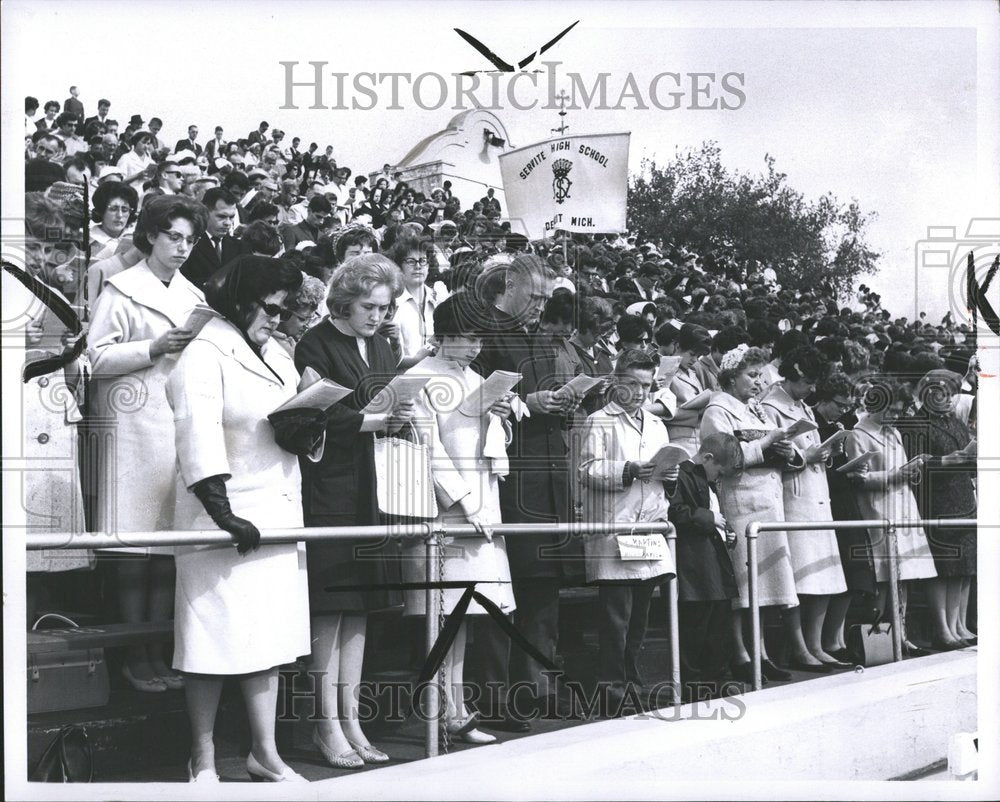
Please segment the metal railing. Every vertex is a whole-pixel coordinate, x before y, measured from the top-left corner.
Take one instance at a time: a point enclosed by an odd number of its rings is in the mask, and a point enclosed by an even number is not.
[[[757,538],[761,532],[783,531],[787,532],[847,529],[881,529],[885,535],[888,554],[889,580],[889,600],[891,611],[893,650],[893,662],[902,661],[902,639],[903,635],[902,614],[899,597],[899,558],[896,531],[901,528],[929,528],[943,526],[978,526],[977,519],[933,519],[892,521],[885,519],[872,519],[856,521],[785,522],[750,522],[746,527],[748,578],[752,643],[753,689],[760,690],[762,686],[760,610],[758,581],[759,568],[757,548]]]
[[[431,650],[439,635],[439,620],[433,611],[437,610],[442,589],[432,587],[441,581],[438,569],[439,538],[482,538],[473,525],[456,525],[439,522],[382,526],[275,528],[261,530],[261,545],[334,540],[373,540],[424,541],[427,589],[425,599],[427,652]],[[26,549],[31,550],[56,549],[92,549],[161,546],[233,545],[232,537],[221,529],[186,531],[180,530],[111,534],[105,533],[31,533],[26,534]],[[676,573],[676,531],[669,522],[638,523],[578,522],[569,524],[498,524],[492,527],[493,537],[512,537],[554,535],[562,537],[585,536],[593,534],[661,534],[665,537]],[[678,613],[678,581],[675,574],[662,585],[667,590],[670,649],[670,683],[675,704],[680,700],[680,659]],[[441,711],[439,685],[431,682],[424,697],[426,709],[434,712],[426,717],[425,747],[428,758],[438,755]]]

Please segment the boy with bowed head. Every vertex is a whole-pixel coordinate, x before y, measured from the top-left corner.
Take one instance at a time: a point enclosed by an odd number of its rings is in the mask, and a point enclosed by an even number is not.
[[[643,407],[653,383],[658,361],[641,350],[624,351],[616,364],[609,402],[602,409],[589,416],[585,425],[578,477],[584,520],[609,523],[667,521],[668,507],[663,481],[654,478],[655,466],[651,459],[669,440],[664,423]],[[651,559],[623,560],[620,539],[610,532],[598,532],[584,539],[587,581],[598,583],[600,600],[598,628],[600,647],[599,680],[609,685],[611,711],[644,685],[638,671],[638,656],[644,638],[651,596],[656,585],[674,574],[674,566],[661,535],[645,536],[651,541],[660,538],[661,555]],[[666,481],[676,481],[679,471],[675,465],[666,475]]]

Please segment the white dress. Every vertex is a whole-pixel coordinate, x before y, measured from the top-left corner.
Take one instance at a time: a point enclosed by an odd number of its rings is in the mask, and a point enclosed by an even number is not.
[[[421,439],[430,449],[432,475],[440,511],[437,520],[457,524],[469,523],[458,500],[464,497],[486,522],[501,524],[498,482],[506,464],[503,427],[499,419],[489,414],[468,416],[457,408],[484,380],[470,368],[462,368],[453,362],[430,355],[409,371],[407,375],[433,375],[431,380],[417,399],[415,423]],[[508,614],[515,609],[505,544],[503,537],[494,537],[491,543],[484,538],[456,539],[444,548],[441,577],[445,581],[477,580],[477,590]],[[405,582],[426,582],[423,545],[404,549],[403,576]],[[405,615],[425,614],[425,591],[418,590],[405,592]],[[444,589],[444,610],[450,613],[462,594],[463,589]],[[483,608],[473,600],[468,609],[469,614],[485,614]],[[499,455],[496,459],[483,452]]]
[[[276,445],[267,415],[296,392],[298,377],[292,360],[279,344],[270,342],[262,350],[267,366],[257,357],[234,326],[214,318],[184,351],[168,381],[167,394],[174,412],[179,469],[175,529],[217,529],[198,498],[186,488],[205,478],[227,473],[226,489],[233,513],[254,523],[260,529],[279,527],[302,528],[301,481],[297,457]],[[291,662],[311,651],[305,547],[300,543],[265,545],[241,557],[233,545],[181,547],[176,548],[175,643],[173,666],[180,671],[220,675],[245,674]]]

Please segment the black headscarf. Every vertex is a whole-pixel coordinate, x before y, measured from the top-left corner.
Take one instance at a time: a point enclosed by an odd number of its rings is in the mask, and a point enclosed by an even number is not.
[[[205,284],[204,291],[206,302],[239,331],[245,342],[277,378],[277,373],[264,361],[260,347],[249,339],[247,329],[254,318],[261,298],[279,290],[296,291],[301,284],[303,275],[297,269],[279,259],[253,255],[240,255],[215,272]]]

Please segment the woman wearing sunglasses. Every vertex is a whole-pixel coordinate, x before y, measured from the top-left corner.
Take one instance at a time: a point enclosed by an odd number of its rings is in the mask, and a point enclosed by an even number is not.
[[[298,528],[302,526],[301,481],[297,456],[278,445],[267,416],[296,393],[299,378],[289,353],[271,340],[288,298],[301,286],[301,273],[290,264],[272,258],[244,255],[228,263],[207,282],[204,296],[220,316],[210,320],[182,354],[168,382],[167,394],[176,424],[176,448],[180,474],[173,528],[199,530],[217,527],[230,533],[237,544],[176,547],[177,581],[174,668],[184,672],[192,740],[189,781],[215,783],[214,724],[225,676],[238,678],[250,723],[251,747],[245,766],[252,780],[303,781],[278,755],[274,740],[279,666],[310,652],[309,609],[304,543],[260,544],[260,528]],[[322,449],[322,431],[310,441]]]
[[[146,256],[138,264],[105,279],[103,289],[93,308],[89,339],[89,355],[92,366],[91,432],[108,431],[112,439],[99,438],[95,444],[96,480],[91,492],[96,496],[95,525],[100,532],[123,533],[123,547],[104,551],[116,555],[120,617],[127,623],[170,620],[174,604],[173,547],[129,547],[127,533],[171,529],[175,498],[174,416],[163,393],[167,378],[193,334],[183,327],[191,311],[204,295],[178,272],[207,223],[203,206],[179,196],[150,197],[140,216],[133,244]],[[136,691],[160,692],[183,687],[182,678],[169,668],[163,644],[151,643],[127,647],[123,676]]]

